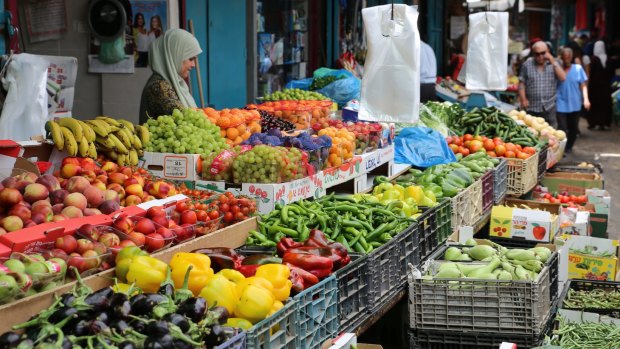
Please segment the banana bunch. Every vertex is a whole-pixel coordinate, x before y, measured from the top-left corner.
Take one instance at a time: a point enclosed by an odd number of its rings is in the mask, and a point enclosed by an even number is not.
[[[148,128],[140,125],[135,125],[127,120],[110,118],[105,116],[98,116],[94,119],[83,121],[72,118],[62,118],[57,121],[47,121],[46,128],[53,142],[58,150],[66,150],[70,156],[90,157],[96,159],[98,152],[103,154],[109,159],[114,161],[120,165],[137,165],[139,156],[143,156],[143,146],[149,143],[150,135]]]

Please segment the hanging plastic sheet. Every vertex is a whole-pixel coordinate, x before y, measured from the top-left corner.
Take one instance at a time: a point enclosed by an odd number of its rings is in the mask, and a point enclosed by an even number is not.
[[[466,62],[466,88],[469,90],[496,90],[494,91],[507,90],[508,44],[508,13],[504,12],[481,12],[469,15],[470,27],[468,37],[468,46]]]
[[[417,27],[418,12],[416,7],[399,4],[392,4],[362,9],[362,13],[368,48],[362,83],[359,116],[360,120],[390,122],[413,122],[418,121],[420,92],[420,39]]]

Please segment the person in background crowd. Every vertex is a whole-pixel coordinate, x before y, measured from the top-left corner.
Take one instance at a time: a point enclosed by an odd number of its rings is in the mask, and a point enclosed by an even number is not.
[[[435,87],[437,78],[436,75],[437,70],[436,57],[432,47],[425,42],[421,40],[420,51],[420,102],[423,103],[427,101],[432,101],[437,99],[436,96]]]
[[[522,66],[519,77],[519,101],[522,108],[526,109],[528,113],[537,116],[543,117],[551,127],[557,128],[556,107],[556,100],[557,82],[566,80],[566,74],[563,68],[554,58],[549,51],[548,47],[544,42],[538,41],[532,47],[533,58],[528,59]]]
[[[151,40],[151,42],[160,37],[163,32],[161,20],[161,17],[158,15],[153,15],[155,16],[151,17],[150,24],[149,36]]]
[[[590,66],[590,75],[588,78],[588,89],[591,97],[591,108],[587,116],[588,124],[588,129],[592,130],[597,127],[601,130],[608,130],[611,124],[612,107],[611,92],[611,81],[613,73],[608,64],[604,41],[599,40],[594,44],[593,53]]]
[[[155,118],[161,115],[171,115],[174,109],[195,108],[196,104],[185,81],[188,77],[191,70],[195,65],[196,56],[202,52],[198,42],[192,34],[182,29],[171,29],[154,41],[150,47],[149,56],[150,60],[149,65],[153,72],[143,89],[140,106],[140,124],[145,123],[149,117]]]
[[[559,128],[567,133],[566,153],[571,153],[578,133],[578,124],[582,105],[586,110],[590,110],[590,104],[588,96],[587,79],[585,72],[581,65],[573,63],[573,52],[571,48],[567,47],[561,51],[561,59],[564,70],[566,73],[566,79],[558,83],[557,92],[557,117]]]
[[[134,33],[134,41],[137,51],[137,55],[136,66],[141,67],[146,67],[148,64],[148,51],[150,42],[146,26],[144,15],[141,13],[136,13],[135,17],[133,35]]]

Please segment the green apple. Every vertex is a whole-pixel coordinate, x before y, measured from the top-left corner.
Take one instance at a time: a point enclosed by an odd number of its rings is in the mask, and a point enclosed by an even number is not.
[[[25,265],[20,260],[16,259],[10,259],[3,263],[10,271],[18,273],[23,273],[25,269]]]
[[[19,291],[19,289],[16,280],[10,275],[5,274],[0,276],[0,301],[3,303],[9,300],[15,296]]]

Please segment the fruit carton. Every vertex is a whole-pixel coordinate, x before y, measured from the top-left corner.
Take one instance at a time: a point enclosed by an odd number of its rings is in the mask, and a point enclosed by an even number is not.
[[[563,235],[556,238],[556,243],[561,249],[561,255],[567,256],[560,260],[560,270],[568,270],[567,279],[587,279],[605,281],[614,281],[616,273],[620,268],[618,251],[619,241],[586,236]]]
[[[586,211],[580,211],[576,208],[568,207],[562,207],[560,217],[560,234],[588,236],[592,235],[589,229],[589,221],[590,213]]]
[[[528,240],[530,241],[545,242],[551,242],[559,229],[559,204],[547,204],[527,201],[527,205],[530,209],[509,206],[520,205],[522,200],[506,200],[506,206],[493,206],[491,213],[490,230],[489,236],[495,237]]]
[[[551,173],[546,173],[542,179],[541,184],[546,187],[552,192],[566,192],[570,195],[584,195],[587,189],[594,188],[598,188],[602,189],[604,185],[602,174],[594,173],[581,173],[559,172],[555,172]]]
[[[611,197],[606,190],[594,189],[587,189],[586,194],[588,198],[588,203],[585,207],[591,212],[590,215],[589,227],[592,236],[606,238],[611,205]]]

